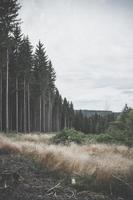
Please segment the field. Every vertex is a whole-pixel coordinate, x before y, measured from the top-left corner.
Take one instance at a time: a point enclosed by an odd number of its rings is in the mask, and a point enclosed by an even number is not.
[[[54,136],[54,134],[34,134],[16,135],[10,134],[7,136],[1,133],[0,138],[0,155],[8,155],[19,156],[26,159],[34,162],[38,168],[39,171],[40,167],[43,169],[48,170],[49,174],[58,174],[59,177],[65,177],[64,179],[74,190],[82,192],[88,191],[95,192],[102,194],[110,196],[110,199],[118,197],[122,199],[132,199],[133,197],[133,149],[123,145],[108,144],[85,144],[79,145],[74,143],[60,144],[54,144],[52,139]],[[98,197],[99,200],[102,197]]]

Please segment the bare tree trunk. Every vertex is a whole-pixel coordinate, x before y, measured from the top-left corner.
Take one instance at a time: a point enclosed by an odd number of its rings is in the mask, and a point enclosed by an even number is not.
[[[12,113],[12,107],[10,105],[9,109],[10,107],[9,112],[9,117],[10,115],[9,120],[10,118],[9,122],[10,126],[9,124],[9,130],[12,131],[13,125],[12,127],[13,122]]]
[[[52,107],[53,101],[52,103],[52,98],[51,96],[50,107],[50,132],[52,132],[52,125],[53,127],[52,122]]]
[[[59,110],[57,110],[56,117],[56,130],[58,133],[59,129]]]
[[[6,71],[6,133],[10,132],[9,131],[9,112],[8,101],[9,91],[8,93],[9,87],[9,51],[7,47],[7,56]]]
[[[40,110],[39,108],[40,112],[39,110],[40,116],[40,129],[39,127],[41,133],[42,128],[42,99],[40,94]]]
[[[35,132],[37,128],[37,122],[36,115],[36,111],[34,111],[34,125],[33,128]]]
[[[18,133],[18,77],[16,77],[16,133]]]
[[[0,78],[0,130],[2,133],[2,71],[1,69]]]
[[[26,86],[25,75],[24,78],[24,133],[26,133]]]
[[[19,128],[22,133],[23,131],[23,107],[21,102],[20,107],[20,118],[19,123],[20,121],[20,127]]]
[[[61,111],[59,109],[59,132],[61,129],[61,122],[62,124],[61,119]]]
[[[66,114],[64,117],[64,128],[67,128],[67,123]]]
[[[28,132],[30,132],[30,90],[29,81],[28,84]]]
[[[52,131],[51,130],[51,101],[50,94],[49,92],[48,99],[48,132]]]
[[[46,117],[45,112],[45,94],[43,92],[43,132],[47,131],[46,130],[46,128],[45,117]]]

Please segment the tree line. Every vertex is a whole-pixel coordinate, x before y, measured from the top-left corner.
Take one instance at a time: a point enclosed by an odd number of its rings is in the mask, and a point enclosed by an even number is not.
[[[33,47],[28,36],[24,36],[21,31],[20,22],[21,22],[18,17],[19,11],[21,7],[17,0],[1,0],[0,3],[0,130],[8,132],[10,131],[23,132],[29,132],[33,131],[46,132],[57,131],[64,127],[72,127],[71,120],[71,113],[73,113],[73,107],[72,103],[69,103],[66,98],[62,99],[61,95],[55,85],[56,75],[51,61],[48,57],[44,45],[40,40],[36,47],[35,52],[33,52]]]
[[[104,116],[101,115],[96,113],[93,115],[89,117],[85,116],[82,112],[82,110],[78,110],[80,111],[75,111],[74,119],[73,123],[74,121],[73,127],[78,131],[85,132],[83,133],[90,134],[88,133],[93,134],[91,133],[96,134],[104,133],[108,128],[109,128],[110,124],[116,120],[117,116],[113,113],[108,114]]]
[[[44,45],[40,40],[34,49],[30,41],[29,37],[24,35],[21,30],[21,21],[19,18],[20,3],[16,0],[1,0],[0,3],[0,131],[9,132],[9,131],[20,132],[49,132],[58,131],[64,128],[74,128],[83,131],[87,133],[91,132],[93,133],[102,131],[106,126],[102,125],[104,120],[100,117],[96,116],[89,119],[74,111],[73,103],[68,101],[66,98],[63,99],[58,90],[55,84],[56,78],[56,74],[51,61],[47,55]]]

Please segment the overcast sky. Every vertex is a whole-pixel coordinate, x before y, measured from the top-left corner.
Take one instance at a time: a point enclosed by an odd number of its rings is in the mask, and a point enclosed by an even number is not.
[[[20,14],[23,22],[22,27],[24,33],[29,35],[31,41],[35,46],[39,39],[44,43],[49,57],[51,59],[57,75],[57,79],[56,84],[63,97],[67,97],[68,100],[73,101],[75,109],[103,109],[116,111],[120,111],[126,102],[129,106],[133,106],[133,0],[20,0],[22,6]]]

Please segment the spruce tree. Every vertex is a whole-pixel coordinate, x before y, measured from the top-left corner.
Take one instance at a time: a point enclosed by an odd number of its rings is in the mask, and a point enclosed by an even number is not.
[[[13,32],[12,45],[10,52],[10,63],[9,67],[10,79],[9,90],[10,88],[9,97],[9,101],[13,101],[11,103],[10,109],[9,109],[12,114],[12,118],[16,120],[12,120],[13,130],[16,130],[14,131],[18,132],[18,127],[19,109],[19,77],[21,72],[20,71],[19,61],[20,47],[22,39],[22,36],[20,27],[16,25],[16,26]],[[11,121],[10,119],[9,121]],[[11,126],[11,123],[10,124]]]
[[[16,18],[18,17],[18,12],[20,8],[20,6],[17,0],[1,0],[0,3],[0,28],[1,28],[0,32],[2,32],[3,38],[3,42],[5,46],[6,52],[6,132],[10,131],[9,130],[9,115],[8,110],[9,110],[8,106],[9,102],[8,101],[9,85],[9,55],[10,39],[11,35],[13,32],[15,25],[20,21]]]
[[[73,127],[74,119],[74,112],[73,103],[71,101],[69,109],[69,124],[70,122],[69,127],[72,128]]]
[[[44,133],[46,129],[46,110],[46,92],[48,85],[48,60],[45,49],[43,44],[39,41],[38,45],[37,45],[34,57],[34,67],[35,85],[35,89],[37,86],[38,90],[37,92],[39,96],[39,130],[41,133],[42,129]],[[43,113],[42,111],[43,109]]]
[[[62,98],[60,94],[59,93],[58,89],[56,87],[55,92],[53,107],[53,119],[52,117],[53,123],[53,131],[54,131],[58,132],[61,128],[62,124],[62,117],[63,115],[62,110],[63,112],[62,107],[63,107],[62,104]]]
[[[52,65],[52,63],[50,60],[48,63],[48,67],[47,69],[48,73],[47,86],[48,102],[48,132],[51,132],[52,130],[52,113],[53,101],[55,93],[54,94],[55,90],[55,85],[56,75],[54,69]]]
[[[58,131],[62,128],[67,127],[71,128],[73,126],[74,116],[74,111],[72,103],[69,103],[65,97],[64,102],[60,94],[55,86],[56,75],[51,61],[49,61],[43,44],[39,41],[35,51],[34,60],[32,54],[32,46],[27,36],[22,39],[21,28],[19,25],[18,12],[20,8],[20,5],[17,0],[1,0],[0,3],[0,131],[5,130],[8,132],[8,130],[19,132],[20,131],[24,132],[37,131]]]
[[[22,36],[20,27],[16,26],[14,32],[14,36],[15,50],[14,54],[16,55],[14,55],[15,59],[15,66],[16,70],[15,77],[16,93],[16,131],[18,134],[18,127],[19,129],[18,125],[18,121],[19,111],[18,113],[19,109],[19,101],[18,103],[19,97],[19,64],[18,60],[20,51],[19,53],[19,51],[22,40]]]
[[[64,128],[68,128],[68,115],[69,103],[66,98],[64,98],[63,105],[63,124]]]
[[[32,47],[32,46],[29,40],[28,36],[26,37],[24,37],[22,41],[20,46],[20,50],[18,60],[19,69],[20,74],[19,79],[21,79],[21,83],[23,91],[23,95],[20,97],[23,97],[23,103],[22,101],[23,106],[21,108],[23,107],[23,131],[26,132],[27,132],[27,125],[28,127],[28,132],[30,129],[30,109],[29,91],[29,87],[31,75],[32,68],[33,64]],[[28,106],[28,111],[27,109]],[[22,110],[21,111],[22,113]]]

